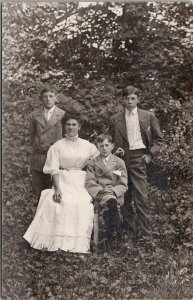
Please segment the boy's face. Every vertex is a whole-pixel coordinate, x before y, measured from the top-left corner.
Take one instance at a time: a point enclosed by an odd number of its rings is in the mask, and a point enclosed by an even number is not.
[[[41,100],[42,100],[43,104],[46,109],[50,109],[54,106],[56,101],[56,97],[54,93],[55,92],[49,92],[51,91],[43,93]]]
[[[106,138],[103,142],[97,144],[97,147],[100,153],[103,157],[108,157],[111,153],[114,147],[114,144],[109,142]]]
[[[130,111],[134,109],[136,106],[137,108],[137,105],[139,101],[139,99],[137,95],[133,94],[130,94],[124,97],[124,104],[126,108]]]

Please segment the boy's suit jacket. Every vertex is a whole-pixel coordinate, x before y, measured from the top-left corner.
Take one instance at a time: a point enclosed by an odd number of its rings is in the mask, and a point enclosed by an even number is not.
[[[31,168],[38,171],[42,171],[46,160],[47,152],[51,145],[52,145],[63,137],[62,130],[62,120],[64,116],[65,112],[56,106],[48,122],[45,118],[44,111],[43,107],[33,112],[30,116],[30,123],[29,127],[30,137],[30,144],[33,148],[31,160]]]
[[[158,153],[162,144],[163,140],[163,138],[158,121],[154,115],[154,114],[148,111],[144,110],[138,108],[138,113],[141,132],[142,139],[145,146],[149,154],[153,156]],[[129,144],[127,135],[125,115],[125,111],[119,113],[115,115],[111,118],[110,132],[113,137],[113,138],[115,145],[115,150],[119,147],[123,148],[125,151],[125,153],[128,153],[129,148]],[[124,157],[125,162],[126,161],[126,157]]]
[[[96,198],[98,193],[106,186],[112,186],[112,189],[115,194],[117,198],[117,202],[122,205],[124,204],[124,194],[127,189],[127,173],[125,164],[123,160],[119,158],[112,154],[111,155],[106,165],[103,161],[100,155],[95,158],[88,163],[87,168],[87,173],[85,185],[88,191],[94,199]],[[107,195],[107,199],[102,199],[103,203],[110,198]],[[117,170],[117,174],[115,174],[116,172]]]

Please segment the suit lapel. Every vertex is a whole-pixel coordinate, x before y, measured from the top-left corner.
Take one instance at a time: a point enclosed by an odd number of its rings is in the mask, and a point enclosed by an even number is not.
[[[105,173],[107,173],[113,169],[115,168],[116,163],[115,156],[111,154],[111,155],[108,162],[106,164]]]
[[[142,110],[138,108],[138,113],[140,126],[142,130],[146,133],[147,133],[148,128],[149,124],[149,120],[147,114],[144,113],[143,110]]]
[[[49,120],[46,124],[43,131],[44,132],[48,130],[56,124],[60,118],[60,113],[58,108],[56,106]]]
[[[43,107],[39,109],[39,112],[37,116],[36,117],[37,121],[41,124],[42,127],[45,127],[47,123],[47,120],[46,120],[44,112]]]
[[[103,161],[102,160],[101,156],[99,155],[100,156],[96,157],[95,164],[96,167],[102,170],[104,170],[105,165]]]
[[[122,112],[119,116],[117,120],[118,121],[117,124],[119,130],[123,137],[128,141],[127,134],[126,123],[125,116],[125,112],[126,111]]]
[[[108,162],[105,164],[103,161],[101,156],[100,155],[96,158],[95,165],[97,167],[102,171],[102,175],[104,175],[108,173],[113,169],[114,169],[114,168],[116,164],[115,156],[111,154],[111,155]]]

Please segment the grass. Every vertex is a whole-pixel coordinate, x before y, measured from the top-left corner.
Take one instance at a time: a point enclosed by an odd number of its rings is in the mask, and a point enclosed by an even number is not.
[[[36,205],[34,198],[30,196],[30,182],[28,176],[25,179],[21,178],[16,179],[14,185],[6,190],[6,195],[7,201],[4,205],[3,250],[3,299],[10,300],[45,300],[49,299],[54,300],[81,300],[100,300],[112,299],[116,300],[137,299],[192,299],[192,283],[193,279],[192,266],[192,251],[182,246],[175,249],[171,247],[171,243],[167,243],[163,237],[156,240],[157,247],[153,255],[144,251],[143,247],[139,246],[134,253],[120,250],[121,248],[111,252],[102,251],[88,255],[83,255],[68,253],[61,251],[55,252],[39,251],[29,247],[27,242],[22,237],[30,223],[35,213]]]

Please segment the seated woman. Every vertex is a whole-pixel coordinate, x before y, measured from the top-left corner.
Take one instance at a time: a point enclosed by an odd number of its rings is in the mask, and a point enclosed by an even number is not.
[[[64,124],[66,134],[64,138],[55,143],[49,150],[43,172],[52,176],[54,188],[42,191],[36,214],[24,237],[31,245],[34,249],[43,249],[49,251],[55,251],[59,249],[66,251],[84,253],[89,252],[90,246],[90,239],[93,227],[94,210],[91,197],[85,188],[85,184],[86,172],[83,170],[90,159],[96,157],[99,153],[94,144],[78,137],[78,133],[81,125],[80,118],[74,115],[67,115]]]

